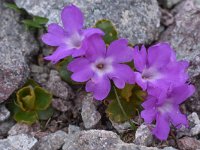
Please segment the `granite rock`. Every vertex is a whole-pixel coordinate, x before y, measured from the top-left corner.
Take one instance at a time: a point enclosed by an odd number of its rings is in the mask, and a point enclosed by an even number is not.
[[[88,94],[84,96],[82,103],[82,109],[81,114],[84,126],[84,127],[88,129],[91,128],[95,127],[96,124],[100,121],[101,117],[100,113],[98,112],[96,107],[95,104],[95,100],[94,100],[92,95],[90,94]]]
[[[9,118],[10,116],[10,111],[6,108],[4,104],[2,105],[0,105],[0,122],[2,122]]]
[[[195,139],[195,138],[188,137],[184,137],[184,138],[178,140],[177,142],[178,146],[180,149],[181,150],[196,150],[200,149],[200,141]]]
[[[108,19],[112,21],[117,28],[119,32],[119,37],[129,38],[130,42],[135,44],[140,43],[150,43],[156,39],[157,40],[160,23],[160,14],[158,5],[157,0],[128,0],[125,2],[122,0],[114,1],[110,0],[104,1],[106,0],[61,0],[58,2],[55,0],[15,0],[18,7],[23,8],[31,14],[48,18],[50,23],[60,23],[60,12],[64,6],[70,4],[74,4],[81,8],[85,15],[86,20],[85,23],[86,27],[94,26],[95,22],[101,19]]]
[[[60,130],[56,132],[48,135],[44,137],[41,138],[34,148],[36,150],[57,150],[61,148],[64,143],[64,139],[65,139],[67,135],[68,134],[63,131]]]
[[[25,30],[25,28],[22,24],[18,23],[20,22],[20,15],[12,10],[4,7],[4,0],[2,0],[0,4],[0,32],[0,86],[0,103],[1,103],[7,99],[16,89],[26,81],[26,79],[29,75],[29,68],[27,63],[28,57],[38,50],[38,45],[33,35],[29,31]]]
[[[185,136],[198,136],[199,133],[200,135],[200,121],[198,116],[196,112],[191,113],[190,116],[189,114],[187,118],[189,122],[189,128],[184,127],[184,126],[179,129],[177,129],[177,137],[179,138]]]
[[[68,130],[68,134],[73,134],[77,132],[80,132],[81,130],[79,126],[71,125],[69,123]]]
[[[152,133],[147,125],[143,124],[141,125],[137,128],[135,135],[135,138],[134,143],[137,144],[141,145],[148,146],[152,145],[153,141],[153,137]]]
[[[77,132],[74,134],[68,134],[65,140],[65,144],[63,145],[62,150],[161,150],[155,147],[148,147],[144,146],[136,145],[132,143],[124,143],[117,134],[111,131],[99,130],[90,130],[86,131]],[[171,147],[167,147],[162,150],[175,150],[175,149]]]
[[[10,136],[8,138],[1,140],[0,141],[0,149],[3,150],[31,150],[37,142],[37,141],[38,140],[33,137],[29,135],[25,134],[18,134],[20,135]]]
[[[0,124],[0,136],[3,137],[7,136],[8,132],[12,127],[15,123],[14,120],[9,120],[11,119],[5,121],[1,123]]]
[[[72,106],[72,102],[68,100],[64,100],[59,98],[53,98],[52,102],[52,106],[57,110],[63,112],[67,112],[65,111],[72,110],[70,109],[74,106]]]
[[[190,132],[191,136],[195,136],[199,134],[200,134],[200,121],[198,116],[197,113],[194,112],[188,116],[188,118],[190,125]]]
[[[16,123],[15,125],[11,127],[12,128],[8,131],[8,135],[12,135],[10,136],[21,134],[25,134],[29,132],[30,130],[30,126],[26,124],[20,123]]]
[[[113,127],[118,131],[116,132],[123,133],[131,129],[131,126],[129,122],[127,121],[123,123],[117,123],[113,121],[110,119],[111,122]]]
[[[60,98],[64,100],[68,100],[72,94],[72,91],[69,85],[60,78],[59,73],[55,70],[51,70],[50,73],[49,78],[47,82],[42,85],[56,97]]]

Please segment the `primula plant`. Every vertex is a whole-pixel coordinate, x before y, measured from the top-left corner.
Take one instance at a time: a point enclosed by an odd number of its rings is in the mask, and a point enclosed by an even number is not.
[[[141,111],[141,116],[147,124],[156,123],[155,128],[152,129],[152,133],[160,140],[166,140],[170,130],[170,126],[172,125],[179,129],[183,125],[187,127],[188,125],[186,115],[182,114],[178,106],[195,92],[195,89],[193,85],[189,84],[187,69],[189,65],[187,61],[177,61],[175,52],[168,43],[159,43],[148,48],[136,46],[132,47],[128,40],[123,38],[118,39],[117,32],[115,28],[109,20],[101,20],[96,23],[95,28],[91,28],[85,29],[83,26],[84,16],[80,9],[73,5],[68,5],[62,11],[61,16],[63,27],[55,23],[48,25],[48,32],[42,36],[42,41],[50,46],[57,46],[56,50],[52,55],[45,57],[45,59],[57,64],[57,68],[62,78],[69,83],[72,84],[76,83],[85,85],[85,91],[92,93],[95,100],[104,101],[108,102],[106,112],[109,118],[116,122],[122,122],[129,121],[132,126],[134,122],[129,120],[132,119]]]
[[[50,105],[51,104],[52,96],[49,92],[42,88],[36,83],[32,80],[29,80],[24,86],[24,87],[17,91],[16,96],[16,100],[14,100],[14,102],[10,104],[11,111],[13,114],[14,119],[18,122],[22,122],[25,123],[30,124],[34,123],[39,120],[46,120],[53,115],[53,110]]]

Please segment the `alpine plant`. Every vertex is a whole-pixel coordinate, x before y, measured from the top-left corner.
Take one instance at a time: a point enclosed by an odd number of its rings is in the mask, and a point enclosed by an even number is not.
[[[84,29],[84,19],[83,14],[80,9],[73,5],[65,6],[61,13],[61,18],[63,25],[63,27],[57,24],[53,23],[48,26],[48,32],[42,36],[42,41],[48,45],[58,47],[53,54],[44,58],[44,59],[49,60],[53,63],[56,63],[68,56],[72,56],[73,57],[72,61],[68,64],[67,69],[72,72],[71,78],[75,81],[85,83],[85,90],[92,93],[94,98],[97,100],[104,100],[109,94],[111,90],[112,84],[118,88],[123,89],[127,83],[130,84],[136,84],[140,86],[142,90],[147,92],[147,96],[141,106],[145,109],[141,113],[142,117],[147,124],[151,124],[155,122],[155,128],[152,129],[152,133],[160,140],[166,140],[170,130],[170,126],[172,125],[177,128],[184,126],[188,126],[187,118],[186,115],[182,114],[179,108],[180,105],[195,92],[195,87],[188,82],[189,77],[187,71],[189,64],[187,61],[177,60],[175,52],[168,43],[159,43],[148,48],[136,46],[134,48],[129,46],[128,40],[123,38],[113,41],[110,45],[106,45],[103,39],[104,33],[102,30],[95,28]],[[130,62],[133,62],[134,67],[129,66]]]

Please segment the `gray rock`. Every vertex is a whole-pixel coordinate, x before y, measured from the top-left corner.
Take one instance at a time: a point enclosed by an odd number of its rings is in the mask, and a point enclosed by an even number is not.
[[[65,112],[69,110],[73,107],[72,104],[72,102],[67,100],[65,100],[58,98],[53,98],[52,105],[56,110],[63,112]]]
[[[117,144],[119,143],[123,143],[118,136],[114,132],[101,130],[87,130],[89,131],[84,131],[78,132],[74,134],[69,134],[67,138],[65,139],[65,143],[63,147],[63,150],[100,150],[107,149],[112,150],[116,149],[117,150]]]
[[[64,144],[62,149],[65,150],[159,150],[158,148],[154,147],[148,147],[136,145],[132,143],[131,144],[125,143],[124,142],[120,140],[119,136],[115,133],[111,131],[99,130],[90,130],[86,131],[77,132],[74,134],[68,134],[67,138],[65,140],[65,144]],[[170,147],[168,147],[164,150],[176,150]]]
[[[0,122],[2,122],[9,118],[10,117],[10,113],[8,109],[6,108],[4,104],[2,105],[0,105]]]
[[[81,8],[85,15],[86,21],[85,20],[86,27],[94,26],[95,22],[101,19],[108,19],[112,21],[118,29],[120,37],[129,38],[130,42],[135,44],[140,43],[150,43],[157,38],[160,24],[160,14],[158,5],[157,0],[128,0],[125,2],[122,0],[114,1],[110,0],[104,1],[106,0],[63,0],[59,1],[59,3],[55,0],[48,0],[50,1],[42,0],[15,0],[18,7],[26,9],[30,14],[41,16],[45,17],[49,19],[49,23],[60,23],[60,13],[63,7],[68,4],[74,4]]]
[[[10,136],[6,139],[0,140],[0,149],[3,150],[31,150],[36,143],[37,143],[37,139],[36,139],[33,137],[29,135],[24,134],[20,134],[15,136]]]
[[[0,124],[0,136],[7,136],[7,134],[8,132],[15,123],[14,120],[9,120],[11,119],[5,121],[1,123]]]
[[[43,67],[33,64],[31,64],[30,67],[31,72],[34,73],[43,73],[44,71]]]
[[[8,142],[8,140],[3,139],[5,140],[0,140],[0,149],[3,150],[18,150],[9,144],[11,143]]]
[[[198,135],[200,132],[200,121],[198,115],[194,112],[188,116],[188,121],[189,119],[191,129],[190,130],[190,134],[193,136]]]
[[[32,75],[34,80],[35,81],[40,84],[43,85],[45,85],[47,83],[49,75],[46,73],[35,73],[31,72]]]
[[[64,139],[65,139],[67,135],[68,134],[63,131],[60,130],[56,132],[48,135],[44,137],[41,138],[39,142],[38,142],[34,148],[34,149],[39,150],[57,150],[61,148],[64,143]]]
[[[174,15],[173,17],[172,13],[169,13],[171,12],[165,9],[160,8],[161,14],[162,14],[161,17],[161,24],[168,27],[168,26],[173,24],[174,22]]]
[[[119,144],[119,145],[118,149],[115,150],[178,150],[172,147],[166,147],[162,149],[160,149],[156,147],[148,147],[139,145],[131,144],[123,143],[125,144]]]
[[[35,52],[39,49],[34,37],[29,31],[25,30],[25,27],[21,24],[19,22],[19,14],[10,9],[6,9],[3,5],[4,4],[4,0],[0,2],[0,32],[0,85],[0,103],[1,103],[7,99],[17,88],[24,83],[29,74],[29,68],[26,61],[29,55],[30,56],[35,50]]]
[[[183,127],[179,129],[177,129],[177,137],[179,138],[185,136],[197,136],[200,132],[200,121],[198,116],[196,112],[194,112],[187,117],[189,122],[189,128]]]
[[[30,126],[29,126],[26,124],[21,123],[17,123],[13,126],[12,127],[8,132],[8,135],[13,135],[22,134],[23,133],[24,134],[29,132],[30,130]]]
[[[68,100],[71,95],[70,95],[72,91],[69,89],[71,89],[67,83],[61,80],[61,79],[58,72],[56,70],[52,70],[50,71],[49,80],[44,84],[46,85],[44,85],[46,89],[50,91],[53,95],[64,100]]]
[[[199,52],[200,46],[200,32],[199,28],[200,24],[200,0],[186,0],[181,3],[181,8],[177,9],[179,10],[175,16],[175,24],[174,24],[167,29],[161,36],[161,41],[165,41],[170,43],[175,50],[176,50],[178,58],[181,59],[186,60],[190,62],[189,73],[190,74],[192,83],[196,86],[196,92],[192,98],[186,103],[187,109],[191,112],[197,112],[199,116],[200,114],[200,100],[199,102],[200,94],[200,83],[199,85],[200,79],[200,50]]]
[[[172,8],[172,7],[182,1],[180,0],[158,0],[158,2],[162,5],[167,8]]]
[[[10,144],[10,145],[19,150],[29,150],[37,143],[37,139],[36,139],[33,137],[29,135],[25,134],[18,134],[20,135],[11,136],[10,135],[7,139]]]
[[[82,104],[82,109],[81,114],[84,125],[84,127],[88,129],[91,128],[92,128],[100,121],[101,117],[100,113],[95,109],[97,109],[95,105],[95,100],[94,100],[92,95],[91,94],[87,94],[83,99]]]
[[[71,125],[69,125],[68,128],[68,134],[73,134],[77,132],[80,132],[81,130],[79,126]]]
[[[86,94],[85,91],[81,91],[83,90],[79,91],[75,93],[76,97],[77,98],[73,99],[74,104],[72,108],[71,109],[73,110],[71,110],[73,114],[73,117],[76,118],[81,118],[82,104],[84,98]]]
[[[166,147],[162,149],[165,150],[178,150],[172,147]]]
[[[143,124],[139,126],[137,130],[136,130],[134,143],[138,144],[139,145],[149,146],[152,145],[153,141],[153,136],[148,126],[144,124]]]
[[[200,149],[200,141],[195,139],[196,138],[187,137],[183,137],[185,138],[180,139],[177,141],[178,147],[182,150],[196,150]]]
[[[129,122],[128,121],[123,123],[117,123],[111,120],[110,120],[112,124],[112,125],[119,133],[123,133],[129,130],[130,128],[131,130],[131,126]]]

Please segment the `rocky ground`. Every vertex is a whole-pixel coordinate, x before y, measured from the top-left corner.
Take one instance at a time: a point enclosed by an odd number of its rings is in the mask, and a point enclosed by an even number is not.
[[[200,149],[200,122],[199,118],[200,112],[200,37],[200,0],[120,0],[116,1],[112,0],[47,0],[14,0],[19,8],[23,8],[30,14],[45,17],[49,19],[48,24],[54,22],[60,23],[59,12],[67,4],[72,3],[80,7],[85,14],[86,20],[86,26],[93,26],[96,21],[100,19],[107,19],[111,20],[119,31],[119,36],[127,38],[134,44],[140,44],[144,43],[148,45],[161,41],[167,41],[173,46],[177,53],[178,58],[190,61],[189,73],[191,77],[191,82],[196,86],[196,92],[192,98],[182,105],[183,111],[188,115],[188,119],[190,123],[190,128],[172,129],[169,137],[167,141],[158,141],[152,135],[148,126],[139,119],[140,125],[135,133],[131,130],[129,123],[118,124],[111,121],[105,116],[105,106],[101,103],[94,101],[90,94],[88,94],[76,87],[72,87],[61,79],[55,67],[42,59],[45,56],[49,55],[54,49],[41,43],[40,36],[43,32],[42,30],[35,32],[27,30],[21,22],[22,16],[14,11],[4,7],[5,0],[0,0],[0,102],[0,150],[69,150],[159,150],[157,149],[172,150],[178,149],[185,150],[193,150]],[[32,78],[42,86],[53,94],[53,100],[52,105],[56,109],[53,116],[45,123],[37,123],[31,126],[17,123],[11,118],[10,113],[4,105],[10,101],[10,96],[26,82],[27,78]]]

